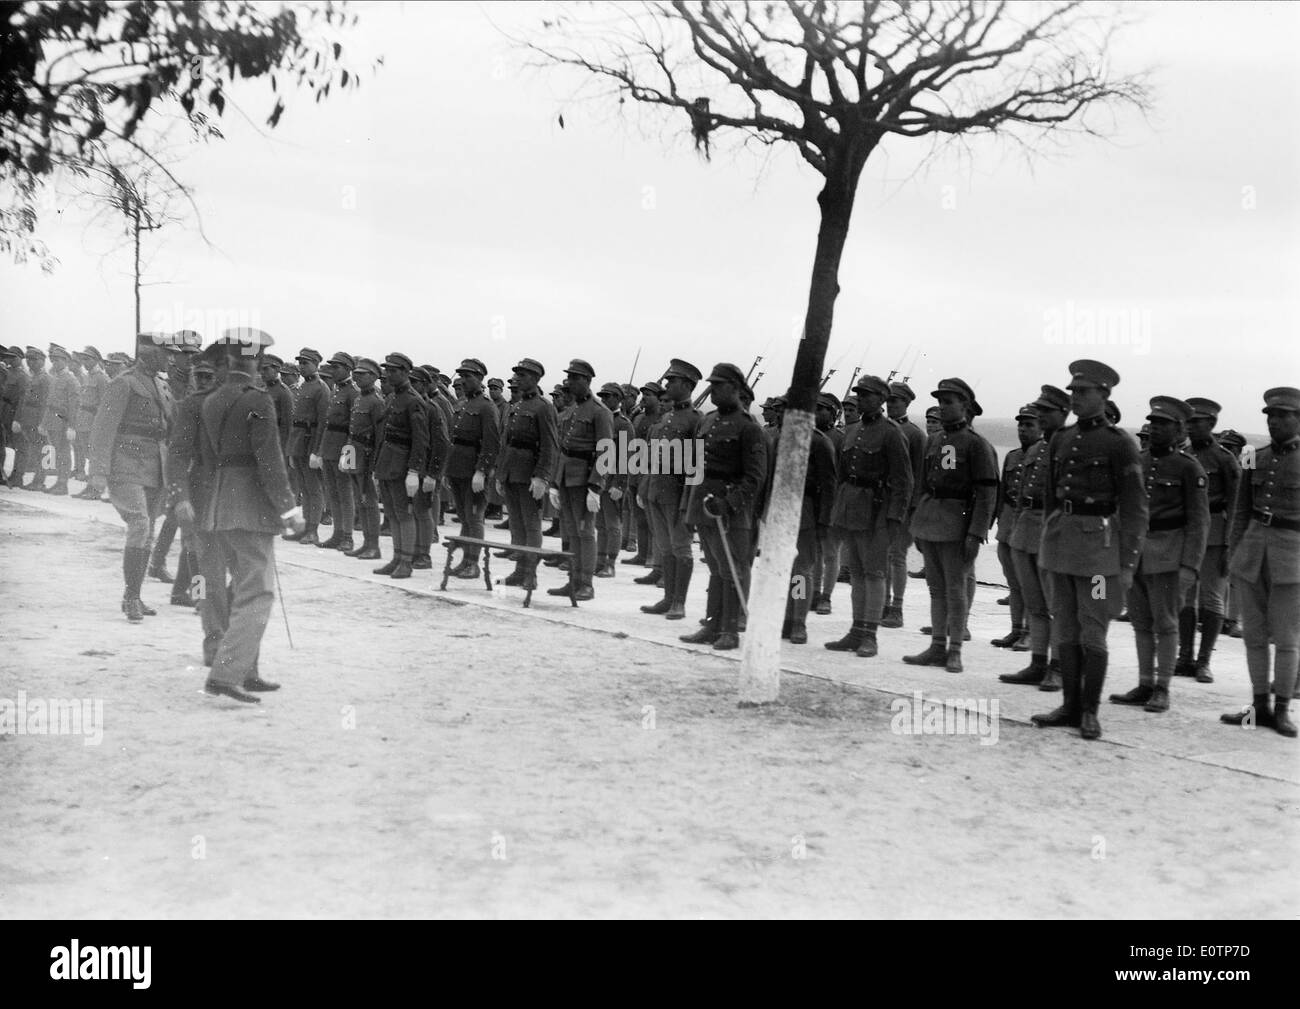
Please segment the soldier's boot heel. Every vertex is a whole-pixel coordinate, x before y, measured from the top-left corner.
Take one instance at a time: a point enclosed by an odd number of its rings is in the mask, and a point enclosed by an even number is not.
[[[1289,711],[1289,699],[1277,698],[1274,705],[1273,718],[1273,727],[1280,734],[1289,738],[1295,738],[1297,734],[1297,726],[1290,716]]]
[[[1220,715],[1220,721],[1225,724],[1237,726],[1274,727],[1274,714],[1271,708],[1269,694],[1254,695],[1253,704],[1237,712]]]
[[[139,597],[125,597],[122,601],[122,610],[129,622],[136,623],[143,623],[144,615],[141,609]]]
[[[398,559],[395,557],[382,567],[373,569],[373,573],[379,575],[391,575],[397,567],[399,563]]]
[[[913,665],[935,665],[946,666],[948,653],[944,642],[932,639],[931,645],[924,651],[920,653],[902,657],[905,663]]]

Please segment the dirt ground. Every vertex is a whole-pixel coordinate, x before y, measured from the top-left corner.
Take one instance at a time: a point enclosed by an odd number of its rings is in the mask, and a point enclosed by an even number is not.
[[[481,606],[400,590],[391,580],[340,576],[290,562],[309,548],[282,546],[280,572],[296,647],[290,649],[278,605],[263,648],[262,674],[285,685],[254,708],[203,695],[198,617],[166,604],[166,586],[150,580],[144,594],[160,614],[132,626],[119,614],[121,533],[109,506],[43,499],[0,490],[0,697],[102,699],[103,742],[70,735],[0,735],[0,917],[31,917],[1043,917],[1293,917],[1298,905],[1296,743],[1255,732],[1254,762],[1286,771],[1271,777],[1125,741],[1122,720],[1098,744],[1003,717],[993,746],[974,735],[906,735],[891,731],[893,692],[837,679],[836,667],[784,677],[781,704],[768,709],[737,709],[733,660],[553,621],[510,605]]]

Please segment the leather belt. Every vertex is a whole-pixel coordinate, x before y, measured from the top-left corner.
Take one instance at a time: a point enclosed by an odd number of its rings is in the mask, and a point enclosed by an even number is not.
[[[453,445],[466,447],[479,448],[481,444],[479,440],[473,440],[461,438],[453,438],[452,441]]]
[[[330,423],[326,423],[326,432],[344,433],[348,433],[350,428],[348,424]]]
[[[304,420],[293,420],[293,428],[312,429],[315,425],[313,422]]]
[[[1228,509],[1228,503],[1227,500],[1216,502],[1211,502],[1209,506],[1209,510],[1211,514],[1222,513],[1226,513]]]
[[[1148,525],[1148,532],[1165,531],[1182,528],[1186,527],[1186,515],[1176,516],[1150,519]]]
[[[218,458],[217,464],[218,468],[246,467],[255,467],[257,463],[256,455],[246,453],[244,454],[234,454]]]
[[[943,500],[969,500],[972,496],[970,492],[962,491],[952,491],[934,489],[925,491],[933,498]]]
[[[566,449],[562,449],[563,454],[570,457],[584,460],[590,462],[594,462],[597,454],[594,450],[579,450],[573,451]]]
[[[410,436],[395,433],[391,434],[385,432],[384,442],[406,447],[411,447],[412,441]]]
[[[844,481],[852,486],[879,491],[883,490],[885,486],[885,481],[880,479],[870,480],[848,476]]]
[[[1271,512],[1262,511],[1258,509],[1252,509],[1252,515],[1253,519],[1268,527],[1300,532],[1300,520],[1288,519]]]
[[[1074,502],[1066,498],[1060,502],[1062,511],[1068,515],[1073,514],[1089,516],[1109,516],[1116,511],[1114,503],[1086,502]]]
[[[1027,508],[1033,510],[1043,510],[1045,506],[1045,499],[1040,497],[1026,496],[1020,497],[1020,507]]]
[[[164,432],[159,428],[151,426],[129,425],[122,425],[119,430],[119,434],[133,437],[147,438],[155,440],[159,440],[164,436]]]
[[[522,449],[537,452],[540,447],[540,442],[534,441],[510,440],[507,443],[508,447]]]

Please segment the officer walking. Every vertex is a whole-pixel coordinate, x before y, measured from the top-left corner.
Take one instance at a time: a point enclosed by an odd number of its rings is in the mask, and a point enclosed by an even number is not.
[[[943,665],[950,672],[962,672],[962,646],[969,605],[967,582],[994,515],[998,478],[996,453],[985,439],[970,429],[969,420],[982,412],[969,385],[959,378],[942,379],[932,394],[938,400],[943,429],[929,440],[922,477],[925,487],[911,523],[911,531],[922,552],[931,603],[931,646],[922,653],[903,657],[906,663],[920,665]]]
[[[1246,466],[1233,510],[1229,538],[1233,592],[1240,597],[1242,630],[1254,703],[1240,712],[1222,715],[1220,720],[1231,725],[1271,727],[1284,736],[1295,738],[1298,730],[1289,712],[1300,664],[1300,388],[1278,386],[1263,393],[1270,443],[1254,453],[1253,466]],[[1273,704],[1270,708],[1270,643],[1274,648],[1272,678]]]
[[[742,406],[742,392],[746,386],[743,372],[733,363],[719,363],[709,375],[710,397],[717,410],[701,420],[695,436],[704,444],[704,480],[688,489],[685,522],[698,528],[702,550],[710,572],[706,621],[697,633],[681,637],[686,642],[711,644],[715,650],[733,650],[739,647],[738,630],[744,592],[753,555],[754,508],[767,474],[766,441],[758,423]]]
[[[496,469],[510,519],[509,530],[512,544],[534,547],[542,547],[541,504],[546,498],[550,479],[559,458],[558,418],[554,406],[540,395],[538,385],[546,370],[536,359],[524,358],[514,366],[512,375],[519,397],[508,413]],[[503,580],[508,585],[535,588],[536,557],[516,554],[515,570]]]
[[[1148,525],[1134,582],[1127,595],[1127,606],[1136,639],[1139,685],[1125,694],[1111,694],[1111,702],[1143,706],[1147,712],[1163,712],[1169,708],[1169,686],[1177,660],[1180,605],[1193,592],[1206,547],[1209,519],[1206,474],[1194,456],[1180,448],[1193,408],[1174,397],[1155,397],[1150,402],[1150,444],[1140,457],[1148,499]]]
[[[1050,578],[1054,645],[1059,659],[1063,688],[1063,704],[1050,713],[1033,715],[1031,720],[1040,727],[1077,727],[1085,740],[1101,736],[1097,713],[1108,663],[1107,632],[1110,620],[1120,612],[1126,591],[1132,586],[1147,530],[1148,505],[1138,447],[1132,437],[1107,421],[1104,408],[1120,376],[1103,362],[1082,360],[1071,363],[1071,407],[1078,421],[1059,430],[1048,445],[1047,510],[1039,553],[1039,567]]]
[[[1209,660],[1224,622],[1226,598],[1228,563],[1227,541],[1228,513],[1236,497],[1241,478],[1241,467],[1236,454],[1219,444],[1213,433],[1221,408],[1219,404],[1206,398],[1194,397],[1186,401],[1193,411],[1187,427],[1192,452],[1206,473],[1210,520],[1206,549],[1196,584],[1184,600],[1179,615],[1179,656],[1174,675],[1195,676],[1199,683],[1214,682]],[[1199,654],[1195,650],[1195,637],[1198,620],[1202,631]]]
[[[609,444],[613,436],[612,418],[608,409],[591,395],[591,383],[595,375],[593,367],[583,359],[572,359],[566,371],[566,387],[574,406],[559,419],[560,457],[555,471],[549,497],[559,511],[562,526],[573,552],[573,573],[568,585],[548,590],[549,595],[566,596],[572,592],[576,600],[594,599],[593,579],[596,563],[596,516],[607,480],[598,470],[596,462],[601,444]]]
[[[882,620],[888,588],[887,581],[891,552],[897,553],[913,496],[913,479],[908,440],[900,426],[881,412],[892,389],[878,376],[863,376],[855,386],[861,420],[846,431],[837,466],[838,485],[831,519],[848,558],[853,616],[851,628],[843,639],[825,644],[830,650],[853,651],[860,657],[874,657],[878,652],[877,629]]]

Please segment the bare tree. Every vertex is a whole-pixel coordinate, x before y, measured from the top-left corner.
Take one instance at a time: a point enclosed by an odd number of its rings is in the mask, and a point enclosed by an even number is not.
[[[524,43],[541,66],[573,68],[595,83],[598,95],[684,115],[697,149],[708,159],[716,134],[732,133],[747,143],[790,145],[822,178],[819,227],[802,338],[792,374],[769,508],[752,581],[741,677],[741,704],[773,702],[779,693],[779,625],[792,568],[816,397],[832,325],[841,255],[849,231],[858,182],[869,157],[888,138],[955,138],[1004,133],[1021,139],[1072,132],[1101,135],[1114,125],[1096,114],[1128,106],[1145,110],[1149,100],[1144,75],[1113,75],[1105,59],[1119,16],[1094,12],[1080,2],[1053,4],[994,2],[833,2],[813,0],[731,4],[677,0],[629,6],[613,4],[567,8]]]

